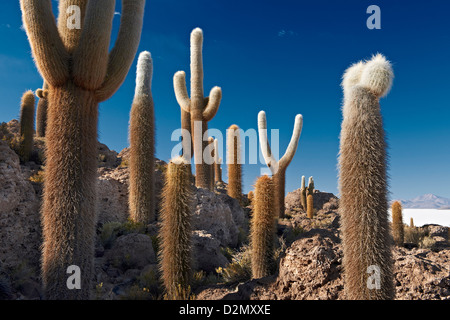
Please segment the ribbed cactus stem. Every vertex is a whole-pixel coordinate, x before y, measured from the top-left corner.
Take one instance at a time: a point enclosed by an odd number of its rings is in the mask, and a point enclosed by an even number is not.
[[[25,162],[29,161],[33,150],[34,123],[35,99],[33,91],[27,91],[22,95],[20,114],[20,150],[19,152],[22,159]]]
[[[286,151],[282,158],[277,161],[272,153],[268,140],[266,115],[264,111],[261,111],[258,115],[258,131],[261,150],[266,163],[273,175],[275,187],[275,192],[276,210],[279,217],[284,219],[285,213],[285,179],[286,171],[296,152],[302,129],[303,123],[303,118],[300,114],[295,117],[294,127],[291,139]]]
[[[274,201],[274,188],[275,186],[271,178],[267,176],[262,176],[256,181],[255,188],[254,198],[252,202],[253,206],[253,213],[251,223],[251,229],[250,240],[252,256],[251,264],[252,266],[252,278],[261,278],[270,275],[270,271],[272,266],[274,254],[274,243],[276,215]]]
[[[188,290],[192,276],[191,255],[191,219],[193,211],[193,202],[194,196],[190,178],[189,161],[182,157],[173,159],[169,162],[166,174],[165,184],[162,193],[161,222],[161,227],[159,236],[161,245],[160,256],[160,265],[162,276],[164,286],[169,299],[175,299],[179,298],[179,287],[184,293]]]
[[[306,193],[306,189],[305,176],[302,176],[300,192],[300,198],[302,206],[305,211],[307,210],[307,204]]]
[[[402,212],[402,206],[400,202],[399,201],[395,201],[392,205],[392,224],[393,238],[395,243],[399,246],[403,246],[404,244],[404,228]]]
[[[191,34],[191,97],[189,97],[186,85],[185,72],[181,71],[177,72],[174,76],[174,87],[176,98],[182,110],[182,127],[187,129],[186,121],[187,117],[183,112],[189,113],[191,121],[191,133],[192,137],[194,158],[196,167],[196,186],[200,188],[211,189],[211,171],[203,156],[204,151],[208,146],[208,142],[205,136],[208,129],[208,122],[214,117],[218,110],[222,96],[222,90],[218,87],[214,87],[211,91],[209,97],[204,98],[203,79],[203,61],[202,57],[203,39],[203,31],[199,28],[195,28]]]
[[[42,273],[45,295],[47,299],[88,299],[91,291],[96,225],[97,147],[98,104],[112,96],[123,82],[133,61],[140,41],[143,19],[145,0],[122,0],[122,8],[120,29],[113,49],[109,53],[112,26],[115,10],[115,1],[107,1],[63,0],[59,1],[59,17],[57,25],[54,17],[51,0],[20,0],[23,22],[37,67],[49,87],[46,136],[46,173],[42,214],[43,232],[42,261]],[[70,290],[67,286],[67,268],[73,265],[79,267],[81,274],[81,290]],[[82,28],[68,28],[68,17],[74,14],[69,10],[71,5],[79,6]]]
[[[48,85],[44,82],[43,88],[36,91],[36,95],[39,99],[36,112],[36,137],[45,137],[45,133],[47,124],[48,94]]]
[[[228,183],[227,194],[231,197],[237,200],[242,204],[242,174],[241,151],[240,128],[236,125],[231,125],[227,131],[227,152],[228,174]]]
[[[310,220],[311,219],[314,217],[314,204],[313,195],[311,194],[310,193],[307,197],[307,216]]]
[[[393,77],[391,65],[382,55],[376,55],[372,60],[365,63],[362,71],[353,66],[345,73],[345,77],[352,77],[351,81],[344,77],[343,83],[345,96],[343,110],[343,119],[340,139],[339,178],[341,226],[343,242],[343,264],[345,272],[345,292],[348,299],[376,300],[393,299],[395,295],[393,279],[393,263],[391,249],[391,233],[388,219],[387,186],[387,157],[385,136],[379,102],[380,97],[384,96],[390,89]],[[350,82],[352,87],[346,87]]]
[[[154,112],[154,105],[151,90],[151,83],[153,70],[151,54],[145,51],[141,53],[138,60],[135,96],[132,106],[130,116],[130,150],[129,167],[130,171],[129,190],[129,203],[130,217],[134,221],[145,225],[155,220],[155,162],[154,158],[155,148],[154,134],[155,129]]]

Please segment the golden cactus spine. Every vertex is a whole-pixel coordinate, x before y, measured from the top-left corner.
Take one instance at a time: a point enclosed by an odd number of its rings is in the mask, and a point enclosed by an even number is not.
[[[43,88],[36,91],[36,95],[39,97],[39,101],[37,106],[36,117],[36,136],[39,137],[45,137],[45,133],[47,124],[48,94],[48,85],[44,82]]]
[[[306,191],[306,187],[305,176],[302,176],[300,192],[300,198],[302,206],[306,213],[307,207]]]
[[[399,201],[395,201],[392,205],[392,227],[394,242],[399,246],[403,246],[404,244],[404,227],[402,213],[402,206],[400,202]]]
[[[340,208],[343,243],[343,264],[345,272],[345,292],[348,300],[382,300],[393,299],[395,295],[393,279],[393,263],[391,249],[391,233],[388,219],[387,188],[387,161],[385,137],[379,103],[379,99],[389,91],[393,77],[391,65],[382,55],[373,56],[371,61],[354,65],[346,71],[343,82],[344,94],[343,119],[340,140],[339,170]]]
[[[154,137],[155,133],[154,106],[151,89],[151,85],[153,70],[151,54],[145,51],[140,54],[138,61],[137,67],[136,90],[130,116],[130,151],[129,166],[130,170],[129,193],[129,204],[130,216],[133,221],[147,225],[155,220],[155,181],[154,177],[155,165],[154,155],[155,151],[155,144]]]
[[[49,87],[46,138],[46,177],[44,187],[44,198],[42,212],[43,234],[42,259],[42,274],[45,298],[50,299],[88,299],[90,294],[94,252],[96,215],[95,211],[97,176],[97,136],[98,104],[112,96],[124,81],[136,54],[142,29],[145,0],[123,0],[120,29],[113,49],[109,52],[112,23],[115,11],[115,1],[60,0],[58,24],[54,18],[51,0],[20,0],[23,22],[28,37],[35,62],[40,73]],[[67,269],[74,264],[81,272],[81,290],[70,290],[66,284],[68,276]],[[69,28],[67,22],[72,15],[71,6],[78,6],[80,14],[80,24],[83,28]]]
[[[277,161],[272,153],[268,140],[266,115],[264,111],[261,111],[258,115],[258,131],[261,150],[266,163],[269,168],[272,172],[275,186],[275,194],[276,210],[279,217],[284,219],[285,213],[285,187],[286,171],[296,152],[302,129],[303,123],[303,118],[300,114],[295,117],[295,120],[293,132],[290,142],[284,155],[281,159]]]
[[[189,161],[182,157],[178,157],[170,161],[166,173],[165,184],[162,193],[161,222],[160,241],[161,241],[160,260],[160,266],[162,274],[162,278],[167,295],[169,299],[178,299],[180,290],[187,294],[191,279],[191,218],[193,210],[193,199],[194,195],[191,183],[191,174],[189,166]]]
[[[228,181],[227,194],[231,197],[237,200],[242,204],[242,176],[241,153],[240,128],[236,125],[231,125],[227,131],[227,152],[228,174]]]
[[[211,187],[210,179],[212,179],[210,169],[203,156],[204,151],[208,145],[207,137],[208,123],[216,114],[220,104],[222,96],[222,90],[218,87],[214,87],[211,91],[209,97],[204,98],[203,79],[203,60],[202,56],[203,38],[203,31],[199,28],[195,28],[191,34],[191,96],[189,97],[186,85],[185,72],[181,70],[174,75],[174,86],[176,98],[182,110],[190,114],[192,139],[195,165],[196,169],[196,177],[195,182],[197,187],[201,188],[210,189]]]
[[[27,91],[22,95],[20,114],[20,141],[19,152],[21,159],[25,162],[29,161],[33,150],[34,124],[35,99],[33,91]]]
[[[310,193],[307,197],[307,216],[309,219],[313,219],[314,215],[314,204],[313,195],[311,194]]]
[[[273,263],[274,251],[273,253],[274,247],[273,243],[275,233],[276,211],[274,199],[274,184],[273,179],[267,176],[261,176],[256,182],[253,203],[253,213],[251,223],[251,227],[250,240],[252,256],[251,260],[252,272],[252,278],[261,278],[270,275],[271,268]]]

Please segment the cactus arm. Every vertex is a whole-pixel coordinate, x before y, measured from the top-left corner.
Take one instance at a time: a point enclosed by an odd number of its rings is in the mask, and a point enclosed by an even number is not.
[[[296,152],[303,125],[303,118],[300,114],[296,116],[295,121],[293,132],[290,142],[286,151],[283,157],[280,159],[279,164],[280,167],[285,168],[289,165],[293,158]]]
[[[258,133],[261,150],[265,161],[267,165],[274,175],[278,170],[278,161],[274,158],[268,141],[267,130],[267,126],[266,115],[264,111],[260,111],[258,115]]]
[[[74,82],[79,86],[89,90],[96,90],[101,86],[106,76],[108,62],[106,58],[108,55],[113,21],[115,9],[115,0],[108,1],[89,1],[87,7],[83,30],[77,47],[73,54],[73,72]]]
[[[206,107],[204,111],[203,112],[203,117],[205,121],[210,121],[216,114],[219,108],[220,103],[222,98],[222,91],[220,87],[215,87],[211,90],[209,98],[207,100]]]
[[[84,28],[83,27],[84,19],[88,2],[88,0],[59,0],[58,13],[57,25],[60,36],[69,55],[73,53],[78,46],[80,38]],[[79,21],[82,28],[75,28],[69,29],[67,24],[74,22],[75,19],[79,19],[75,15],[76,13],[73,8],[73,6],[79,7],[81,16]]]
[[[190,112],[190,100],[187,89],[186,83],[186,79],[185,77],[186,75],[184,71],[179,71],[175,73],[173,81],[174,85],[174,89],[177,102],[178,102],[183,112]]]
[[[122,0],[122,10],[121,23],[117,39],[113,49],[110,53],[106,78],[101,88],[96,91],[96,97],[97,101],[103,101],[109,99],[122,84],[126,77],[136,54],[139,44],[142,30],[145,2],[145,0]]]
[[[42,0],[38,1],[32,0],[20,0],[23,22],[31,47],[32,53],[39,71],[45,80],[52,86],[59,86],[66,82],[70,77],[69,70],[69,56],[59,35],[52,9],[50,0]]]
[[[144,95],[150,97],[152,96],[151,89],[153,70],[153,63],[151,53],[147,51],[145,51],[140,54],[137,65],[137,73],[136,82],[135,97]]]

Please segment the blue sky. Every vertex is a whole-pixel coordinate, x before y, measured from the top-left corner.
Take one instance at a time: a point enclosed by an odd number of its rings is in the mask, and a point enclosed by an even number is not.
[[[204,30],[204,47],[205,93],[217,84],[223,88],[223,100],[216,117],[209,123],[210,127],[224,131],[233,123],[245,130],[256,127],[258,111],[266,110],[269,128],[280,129],[280,153],[284,152],[291,136],[295,115],[301,113],[304,118],[304,127],[297,152],[287,172],[287,192],[300,187],[301,176],[314,176],[316,189],[337,193],[337,157],[339,146],[342,92],[340,86],[341,75],[350,64],[380,52],[393,62],[395,77],[392,92],[380,102],[389,143],[390,163],[390,189],[392,198],[412,198],[425,193],[432,193],[450,198],[450,103],[448,97],[450,86],[450,27],[448,23],[449,2],[440,0],[417,1],[345,0],[292,1],[284,0],[239,1],[235,0],[148,0],[140,49],[151,51],[154,61],[153,89],[157,136],[156,156],[167,161],[176,142],[170,141],[171,132],[180,127],[180,113],[173,91],[173,74],[179,70],[185,70],[189,76],[189,37],[191,30],[198,26]],[[25,32],[21,28],[21,15],[18,1],[3,1],[0,12],[0,92],[2,99],[0,106],[0,121],[7,121],[18,117],[20,96],[27,89],[37,90],[43,83],[33,63]],[[125,82],[114,97],[100,105],[99,140],[118,152],[128,145],[127,136],[130,107],[134,92],[135,68],[134,63]],[[381,30],[370,30],[366,27],[367,7],[374,4],[381,8]],[[244,165],[244,191],[249,192],[263,165]],[[119,23],[120,15],[115,18],[115,35]],[[120,0],[116,10],[120,12]]]

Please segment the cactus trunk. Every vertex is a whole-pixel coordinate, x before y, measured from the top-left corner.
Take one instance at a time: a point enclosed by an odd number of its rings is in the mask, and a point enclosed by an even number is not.
[[[19,152],[22,160],[25,162],[29,161],[33,150],[34,124],[35,99],[33,91],[28,91],[24,93],[22,98],[20,114],[20,148]]]
[[[394,242],[399,246],[403,246],[404,244],[404,227],[402,213],[402,207],[400,202],[397,201],[392,204],[392,226]]]
[[[239,127],[236,125],[232,125],[227,131],[227,140],[228,174],[228,183],[227,194],[231,197],[239,201],[240,204],[242,204],[242,170],[240,153],[241,153],[240,147],[241,148]]]
[[[310,220],[311,219],[314,217],[314,204],[313,195],[311,194],[310,193],[307,197],[307,216]]]
[[[280,219],[285,217],[285,188],[286,172],[286,168],[279,168],[275,175],[273,176],[275,188],[275,204],[277,215]]]

